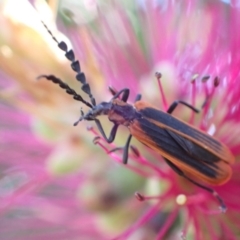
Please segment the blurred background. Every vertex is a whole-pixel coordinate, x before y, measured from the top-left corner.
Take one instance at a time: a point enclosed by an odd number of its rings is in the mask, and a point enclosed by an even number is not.
[[[199,117],[182,107],[175,112],[180,118],[212,134],[228,145],[238,161],[240,151],[239,126],[240,109],[239,62],[240,64],[239,1],[195,1],[133,0],[129,1],[111,0],[61,0],[30,0],[1,0],[0,5],[0,185],[0,239],[6,240],[19,239],[93,239],[128,239],[132,240],[167,239],[239,239],[240,212],[239,190],[240,182],[238,171],[240,167],[237,160],[234,168],[233,177],[226,185],[216,188],[230,210],[225,214],[219,213],[217,202],[213,196],[181,179],[166,166],[161,157],[134,140],[132,143],[140,153],[130,151],[129,165],[125,166],[121,164],[122,152],[107,153],[111,148],[123,146],[128,135],[128,130],[121,126],[114,144],[106,144],[102,138],[96,146],[92,139],[99,134],[94,124],[82,121],[75,128],[73,124],[80,116],[80,109],[87,110],[83,104],[74,100],[58,86],[44,79],[36,80],[40,74],[53,74],[60,78],[88,101],[88,96],[82,93],[80,83],[76,81],[74,74],[67,59],[44,27],[41,21],[45,23],[58,41],[65,41],[69,48],[73,48],[90,85],[97,103],[110,100],[109,85],[118,90],[126,87],[131,90],[130,103],[134,100],[137,93],[141,93],[145,100],[163,110],[176,99],[184,99],[199,108],[207,96],[210,100],[209,104]],[[151,196],[160,196],[155,199],[141,202],[134,195],[135,191]],[[107,133],[113,125],[105,118],[100,118]],[[161,84],[156,79],[154,74],[157,70],[162,73]]]

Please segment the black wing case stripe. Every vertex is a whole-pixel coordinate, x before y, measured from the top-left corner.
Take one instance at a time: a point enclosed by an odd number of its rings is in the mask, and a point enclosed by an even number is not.
[[[218,174],[218,167],[216,163],[219,161],[219,158],[196,144],[193,143],[194,148],[200,155],[198,156],[198,160],[188,153],[181,145],[178,141],[174,140],[166,130],[165,128],[157,126],[146,118],[137,119],[140,126],[141,131],[143,131],[143,137],[144,135],[152,140],[152,144],[156,146],[160,149],[182,162],[202,173],[202,174],[211,178],[216,178]],[[145,140],[138,139],[144,143]],[[211,165],[207,166],[210,161]],[[205,157],[205,161],[201,161],[204,159]],[[146,145],[150,145],[148,144],[145,143]]]
[[[186,141],[186,139],[185,139],[181,136],[180,136],[169,129],[165,128],[165,131],[167,131],[167,133],[171,136],[173,140],[177,142],[188,154],[193,155],[194,153],[194,149],[193,145],[190,141]]]
[[[206,135],[199,131],[194,128],[190,127],[189,125],[185,124],[169,114],[165,113],[161,111],[156,111],[156,109],[152,108],[144,108],[146,109],[141,109],[140,112],[144,117],[160,122],[165,125],[166,125],[171,128],[175,129],[183,134],[187,135],[194,139],[196,139],[210,148],[215,152],[221,152],[222,150],[222,145],[221,143],[210,136]]]
[[[188,154],[193,158],[197,160],[202,161],[208,163],[217,162],[220,160],[218,156],[214,155],[210,152],[200,146],[178,134],[177,134],[169,129],[165,129],[165,130],[172,138],[172,140],[176,141],[179,145],[181,147],[185,150],[186,154]]]

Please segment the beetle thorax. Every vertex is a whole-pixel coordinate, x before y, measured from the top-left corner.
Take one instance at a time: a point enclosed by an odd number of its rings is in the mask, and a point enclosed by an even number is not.
[[[122,125],[128,126],[131,122],[131,121],[137,117],[138,117],[139,114],[138,114],[133,106],[127,103],[122,101],[119,99],[114,99],[112,102],[111,110],[108,112],[108,116],[109,120],[117,124]]]

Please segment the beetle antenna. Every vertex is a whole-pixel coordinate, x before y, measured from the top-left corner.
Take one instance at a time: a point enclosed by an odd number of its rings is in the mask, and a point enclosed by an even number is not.
[[[60,79],[56,77],[53,75],[41,75],[36,79],[45,78],[48,80],[52,81],[54,83],[58,84],[61,88],[65,89],[68,94],[72,95],[75,100],[80,101],[89,107],[92,108],[92,105],[88,102],[86,101],[78,94],[71,88],[65,83]]]
[[[93,106],[96,106],[96,102],[95,99],[92,94],[91,91],[89,84],[86,81],[85,73],[81,72],[80,64],[78,60],[75,60],[75,56],[73,50],[68,50],[68,48],[67,44],[63,41],[59,42],[52,33],[44,22],[42,20],[42,23],[55,42],[57,43],[59,48],[63,51],[65,52],[65,56],[71,63],[71,69],[77,73],[75,77],[80,83],[81,81],[82,86],[81,88],[83,92],[84,92],[88,95]]]

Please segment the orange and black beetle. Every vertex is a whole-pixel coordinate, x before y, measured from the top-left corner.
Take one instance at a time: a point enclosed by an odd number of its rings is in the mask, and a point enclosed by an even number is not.
[[[195,112],[200,111],[184,101],[175,101],[168,109],[166,113],[141,100],[141,95],[138,94],[133,105],[127,103],[129,95],[129,89],[125,88],[118,92],[111,88],[110,91],[114,97],[108,102],[102,102],[97,104],[91,92],[90,86],[86,81],[85,75],[81,71],[79,61],[75,59],[73,51],[68,49],[65,42],[58,42],[46,25],[43,24],[52,37],[58,44],[59,48],[64,51],[67,59],[71,61],[71,67],[77,73],[76,79],[81,82],[83,91],[89,95],[90,103],[85,100],[65,83],[53,75],[42,75],[37,78],[45,78],[57,84],[62,88],[76,100],[80,101],[90,108],[89,113],[83,114],[78,121],[73,125],[77,125],[82,120],[95,121],[100,133],[109,144],[114,141],[119,125],[124,125],[129,129],[130,134],[123,149],[123,163],[126,164],[128,159],[128,154],[130,143],[132,136],[145,145],[162,155],[168,165],[177,173],[196,185],[212,193],[219,201],[223,210],[226,210],[226,206],[218,194],[212,189],[203,185],[192,179],[192,177],[208,184],[217,185],[223,184],[229,180],[232,174],[232,170],[230,165],[234,163],[234,157],[227,146],[208,134],[170,115],[179,103],[191,109]],[[100,115],[107,115],[109,119],[113,124],[109,137],[107,137],[100,122],[97,118]]]

